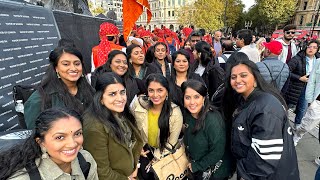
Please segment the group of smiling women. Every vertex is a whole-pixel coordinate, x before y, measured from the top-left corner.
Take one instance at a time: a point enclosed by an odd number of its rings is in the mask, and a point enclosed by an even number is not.
[[[91,85],[84,74],[84,66],[81,53],[75,47],[65,46],[58,47],[51,52],[49,57],[50,65],[41,83],[25,104],[25,116],[27,127],[33,130],[33,134],[22,144],[0,154],[0,179],[31,179],[30,171],[38,170],[42,179],[99,179],[108,180],[145,179],[155,179],[153,172],[147,170],[148,165],[154,158],[161,159],[170,152],[166,149],[176,145],[182,137],[189,160],[188,168],[190,172],[188,179],[203,179],[203,173],[210,168],[216,168],[210,179],[218,180],[227,179],[233,175],[236,163],[238,179],[299,179],[295,150],[291,148],[292,137],[282,135],[289,132],[286,115],[286,106],[279,93],[265,83],[256,66],[244,53],[235,53],[231,58],[226,69],[225,80],[220,77],[221,68],[215,62],[208,43],[201,41],[196,44],[193,55],[197,61],[191,68],[189,52],[182,50],[175,52],[169,63],[167,46],[160,42],[149,48],[146,57],[139,45],[128,45],[126,53],[115,50],[109,53],[107,62],[92,73]],[[225,84],[222,107],[215,107],[209,99],[223,82]],[[87,162],[91,164],[89,171],[85,177],[77,157],[78,153],[82,154]],[[265,145],[272,145],[276,138],[279,142],[276,149],[276,154],[272,155],[274,148],[268,149]],[[261,110],[267,111],[268,117],[264,119],[264,114],[253,109],[259,106]],[[250,107],[250,112],[246,111]]]

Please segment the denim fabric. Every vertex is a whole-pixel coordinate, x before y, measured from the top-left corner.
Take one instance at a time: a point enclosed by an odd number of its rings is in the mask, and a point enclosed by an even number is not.
[[[315,180],[320,180],[320,166],[319,166],[316,172],[315,176]]]
[[[295,120],[295,124],[301,124],[301,121],[303,117],[305,114],[306,110],[308,106],[308,103],[306,99],[305,98],[306,87],[304,87],[301,92],[297,103],[295,113],[296,115]]]

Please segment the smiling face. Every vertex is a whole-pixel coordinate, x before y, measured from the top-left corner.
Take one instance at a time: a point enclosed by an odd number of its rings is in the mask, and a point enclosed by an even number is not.
[[[44,147],[45,147],[52,161],[59,165],[66,163],[69,163],[75,159],[83,143],[82,126],[79,120],[72,116],[62,118],[53,122],[51,127],[44,136],[44,141],[39,144]]]
[[[247,66],[243,64],[239,64],[239,65],[234,66],[231,71],[230,83],[232,87],[236,92],[240,94],[246,99],[251,93],[254,89],[255,79],[253,75]]]
[[[56,71],[59,75],[62,81],[66,84],[75,83],[78,81],[82,74],[82,65],[80,59],[76,56],[72,54],[68,53],[63,53],[59,59],[56,67],[55,68]]]
[[[204,105],[205,98],[196,91],[194,89],[187,87],[184,94],[184,108],[185,106],[194,118],[198,118],[199,113]]]
[[[119,83],[115,83],[117,84],[112,84],[108,85],[105,89],[101,100],[101,104],[105,106],[107,108],[114,114],[123,112],[127,101],[126,91],[123,85]]]
[[[167,50],[165,46],[161,44],[160,44],[155,47],[155,51],[154,53],[155,57],[159,60],[164,60],[166,56],[166,52]]]
[[[144,61],[145,56],[143,52],[142,48],[138,47],[137,47],[133,48],[133,49],[131,53],[131,57],[130,59],[132,63],[132,64],[141,65],[145,62]]]
[[[179,53],[174,61],[174,69],[178,72],[182,73],[187,71],[189,67],[189,63],[187,59],[184,55],[180,54]]]
[[[149,83],[148,90],[148,95],[154,106],[155,105],[163,105],[163,104],[165,100],[168,95],[168,93],[167,89],[158,82],[153,81]]]
[[[115,55],[113,59],[111,61],[110,67],[112,71],[113,72],[120,76],[122,76],[127,72],[128,68],[127,60],[125,56],[122,54],[117,54],[119,55]]]

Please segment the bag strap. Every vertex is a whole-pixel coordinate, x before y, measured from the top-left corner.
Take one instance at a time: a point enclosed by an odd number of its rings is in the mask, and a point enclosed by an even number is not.
[[[262,62],[266,67],[267,68],[271,78],[271,82],[274,80],[271,72],[268,66],[263,62]]]
[[[26,164],[26,167],[25,167],[29,175],[30,179],[31,180],[41,180],[40,172],[39,172],[38,168],[35,163],[36,162],[32,161],[31,162]]]
[[[86,161],[82,154],[79,152],[78,151],[78,155],[77,155],[80,167],[82,171],[85,178],[86,180],[87,178],[88,177],[91,165],[90,163]]]
[[[263,62],[264,66],[265,65],[268,70],[271,77],[271,81],[274,81],[279,77],[285,66],[285,62],[284,65],[282,67],[282,68],[279,73],[276,77],[277,78],[273,78],[272,74],[268,66]]]

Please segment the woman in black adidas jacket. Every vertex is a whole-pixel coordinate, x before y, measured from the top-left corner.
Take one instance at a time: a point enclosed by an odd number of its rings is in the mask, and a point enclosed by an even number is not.
[[[289,124],[287,114],[287,107],[284,100],[276,90],[265,82],[260,73],[256,64],[249,60],[244,53],[238,52],[236,55],[237,60],[229,66],[227,70],[226,87],[223,103],[225,117],[230,121],[229,124],[231,127],[231,150],[236,160],[238,179],[253,180],[282,180],[286,179],[295,180],[299,180],[299,173],[295,148],[293,144],[292,135],[292,130]]]

